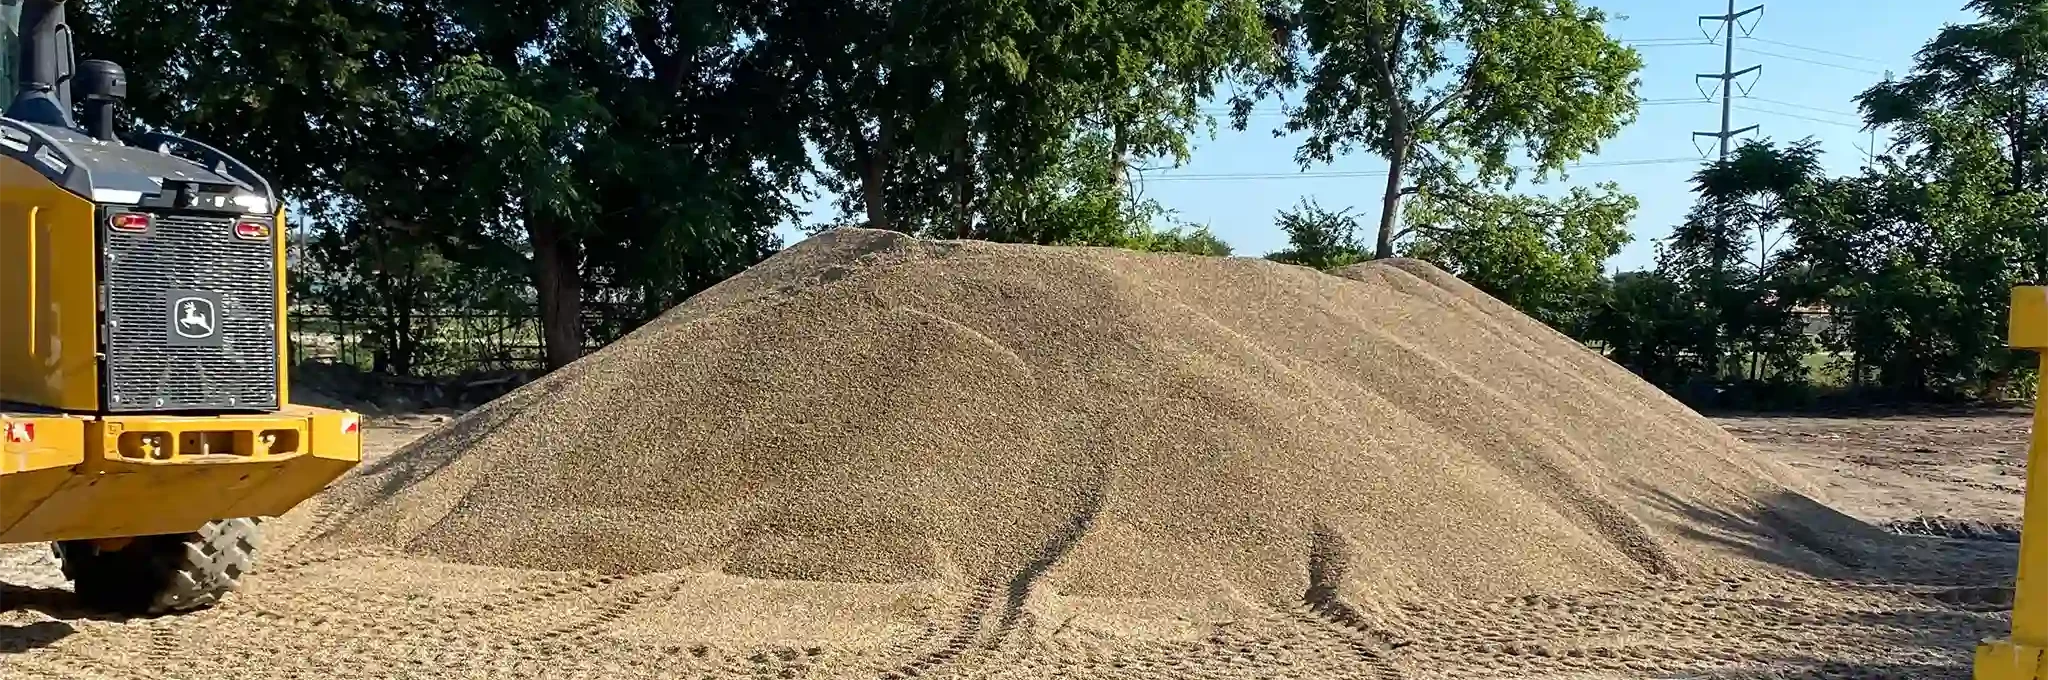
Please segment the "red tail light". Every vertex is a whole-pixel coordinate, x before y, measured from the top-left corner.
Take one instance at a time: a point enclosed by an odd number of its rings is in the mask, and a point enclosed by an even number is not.
[[[235,235],[239,238],[251,240],[267,239],[270,235],[270,225],[261,222],[251,221],[238,221],[235,226]]]
[[[33,443],[35,438],[35,423],[11,423],[6,428],[7,439],[9,443],[24,444]]]
[[[148,230],[152,220],[149,215],[142,213],[129,213],[116,213],[109,218],[109,225],[113,230],[127,232],[140,232]]]

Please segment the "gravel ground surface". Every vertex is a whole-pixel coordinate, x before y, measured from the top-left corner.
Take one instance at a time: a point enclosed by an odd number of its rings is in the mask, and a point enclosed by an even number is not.
[[[1968,678],[1971,645],[2005,629],[2013,544],[1887,533],[1873,523],[1934,516],[1982,523],[2014,520],[2025,420],[2009,413],[1895,415],[1878,418],[1701,417],[1515,312],[1419,262],[1379,262],[1330,276],[1262,262],[915,242],[875,232],[847,232],[793,249],[594,357],[468,415],[384,418],[372,423],[367,464],[329,493],[270,524],[265,559],[243,592],[209,611],[127,620],[80,612],[42,546],[0,547],[0,678],[1113,677],[1152,678]]]
[[[1224,678],[1245,676],[1587,679],[1968,678],[1970,649],[1978,638],[2004,633],[2012,552],[2001,545],[1944,542],[1951,550],[1987,555],[1979,571],[1919,583],[1794,579],[1698,583],[1592,595],[1437,603],[1416,619],[1443,622],[1400,632],[1394,671],[1372,666],[1355,648],[1383,644],[1311,609],[1268,612],[1196,639],[1126,648],[1049,622],[1030,638],[1005,640],[993,650],[972,643],[961,623],[974,603],[909,592],[893,624],[885,612],[818,612],[808,626],[722,631],[733,643],[723,644],[708,625],[679,635],[675,611],[745,595],[745,585],[660,576],[631,578],[430,565],[415,560],[341,556],[298,557],[267,565],[244,594],[207,613],[153,620],[98,620],[69,609],[66,588],[42,546],[0,546],[0,678],[577,678],[737,676],[826,678],[882,676],[878,664],[840,658],[805,638],[868,636],[936,677],[1040,677]],[[1987,411],[1970,415],[1807,418],[1719,417],[1715,420],[1830,489],[1890,498],[1865,480],[1896,468],[1884,459],[1923,460],[1928,450],[1962,441],[1992,449],[2025,433],[2025,416]],[[1960,505],[1929,487],[1934,506],[1886,501],[1842,509],[1870,520],[1947,514],[2017,521],[2018,498],[1985,497],[1984,506]],[[367,434],[373,461],[432,427],[435,416],[380,421]],[[960,673],[962,659],[1003,672]],[[788,640],[780,646],[734,643],[769,636]],[[303,526],[312,512],[299,512],[277,526]],[[1336,672],[1305,672],[1313,663]]]

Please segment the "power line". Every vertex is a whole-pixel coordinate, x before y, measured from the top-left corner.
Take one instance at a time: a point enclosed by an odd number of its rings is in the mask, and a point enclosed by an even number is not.
[[[1359,171],[1330,171],[1283,173],[1228,173],[1160,175],[1145,178],[1146,182],[1163,181],[1229,181],[1381,177],[1387,174],[1387,170],[1363,170]],[[1627,167],[1662,165],[1681,163],[1697,163],[1702,160],[1697,157],[1671,157],[1667,158],[1638,159],[1614,161],[1598,161],[1565,165],[1569,169]],[[1515,166],[1522,170],[1533,170],[1531,166]]]
[[[1789,118],[1797,119],[1855,129],[1861,129],[1861,125],[1799,114],[1756,107],[1746,106],[1739,104],[1735,106],[1744,110]]]
[[[1743,48],[1744,51],[1753,54],[1779,58],[1847,71],[1875,75],[1882,75],[1882,72],[1874,70],[1788,55],[1749,48]]]
[[[1664,47],[1697,46],[1718,45],[1717,41],[1709,39],[1694,38],[1679,42],[1651,42],[1620,40],[1625,45],[1633,47]]]
[[[1715,138],[1719,143],[1718,163],[1726,163],[1731,151],[1731,142],[1734,137],[1758,129],[1759,125],[1753,124],[1740,128],[1732,128],[1732,106],[1737,77],[1760,70],[1760,65],[1754,64],[1737,71],[1734,65],[1734,47],[1737,29],[1741,28],[1740,21],[1746,15],[1761,12],[1765,6],[1761,4],[1740,11],[1736,11],[1736,0],[1727,0],[1726,13],[1721,15],[1705,15],[1697,18],[1696,23],[1715,21],[1721,24],[1717,34],[1723,37],[1723,69],[1718,73],[1696,75],[1695,86],[1703,79],[1716,79],[1720,92],[1721,113],[1719,130],[1715,132],[1694,131],[1691,138],[1696,146],[1700,137]],[[1716,247],[1711,254],[1711,270],[1715,286],[1719,283],[1728,254]],[[1727,230],[1727,211],[1716,211],[1717,230]],[[1709,365],[1718,365],[1720,352],[1716,349],[1708,358]],[[1745,34],[1753,34],[1754,26],[1742,29]],[[1708,343],[1717,348],[1718,343]]]
[[[1769,108],[1735,103],[1730,107],[1736,109],[1847,127],[1860,129],[1862,124],[1816,117]],[[1830,115],[1854,117],[1858,114],[1810,106],[1750,95],[1739,95],[1735,99],[1752,101],[1807,110]],[[1707,104],[1717,103],[1711,100],[1690,98],[1673,100],[1647,100],[1638,103],[1643,106],[1658,105]],[[1715,133],[1700,133],[1704,135],[1711,135]]]
[[[1883,65],[1885,61],[1853,54],[1810,47],[1793,43],[1773,40],[1751,36],[1744,36],[1743,39],[1784,47],[1864,62]]]
[[[1741,98],[1755,101],[1831,115],[1860,118],[1860,113],[1850,112],[1811,106],[1761,97],[1745,94]]]
[[[1637,102],[1639,106],[1664,106],[1708,103],[1712,100],[1696,97],[1673,97],[1663,98],[1642,99]],[[1254,108],[1247,112],[1250,117],[1283,116],[1289,113],[1283,109],[1275,108]],[[1205,107],[1198,109],[1199,114],[1226,115],[1234,114],[1234,110],[1228,107]]]
[[[1668,43],[1681,44],[1711,39],[1698,36],[1673,36],[1671,37],[1641,38],[1632,38],[1618,37],[1614,40],[1627,44],[1649,44]]]

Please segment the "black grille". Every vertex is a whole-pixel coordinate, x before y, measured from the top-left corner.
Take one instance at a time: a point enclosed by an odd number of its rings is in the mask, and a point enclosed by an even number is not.
[[[277,406],[276,288],[277,280],[275,246],[269,239],[238,239],[232,217],[154,214],[146,232],[126,232],[110,227],[111,213],[102,213],[106,327],[106,411],[266,410]]]

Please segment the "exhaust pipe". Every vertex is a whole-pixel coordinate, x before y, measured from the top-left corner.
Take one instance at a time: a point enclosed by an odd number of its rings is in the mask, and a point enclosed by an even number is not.
[[[18,93],[5,115],[18,120],[71,129],[73,101],[70,86],[73,67],[72,33],[65,21],[65,0],[25,0],[21,16],[20,54],[21,82]]]

